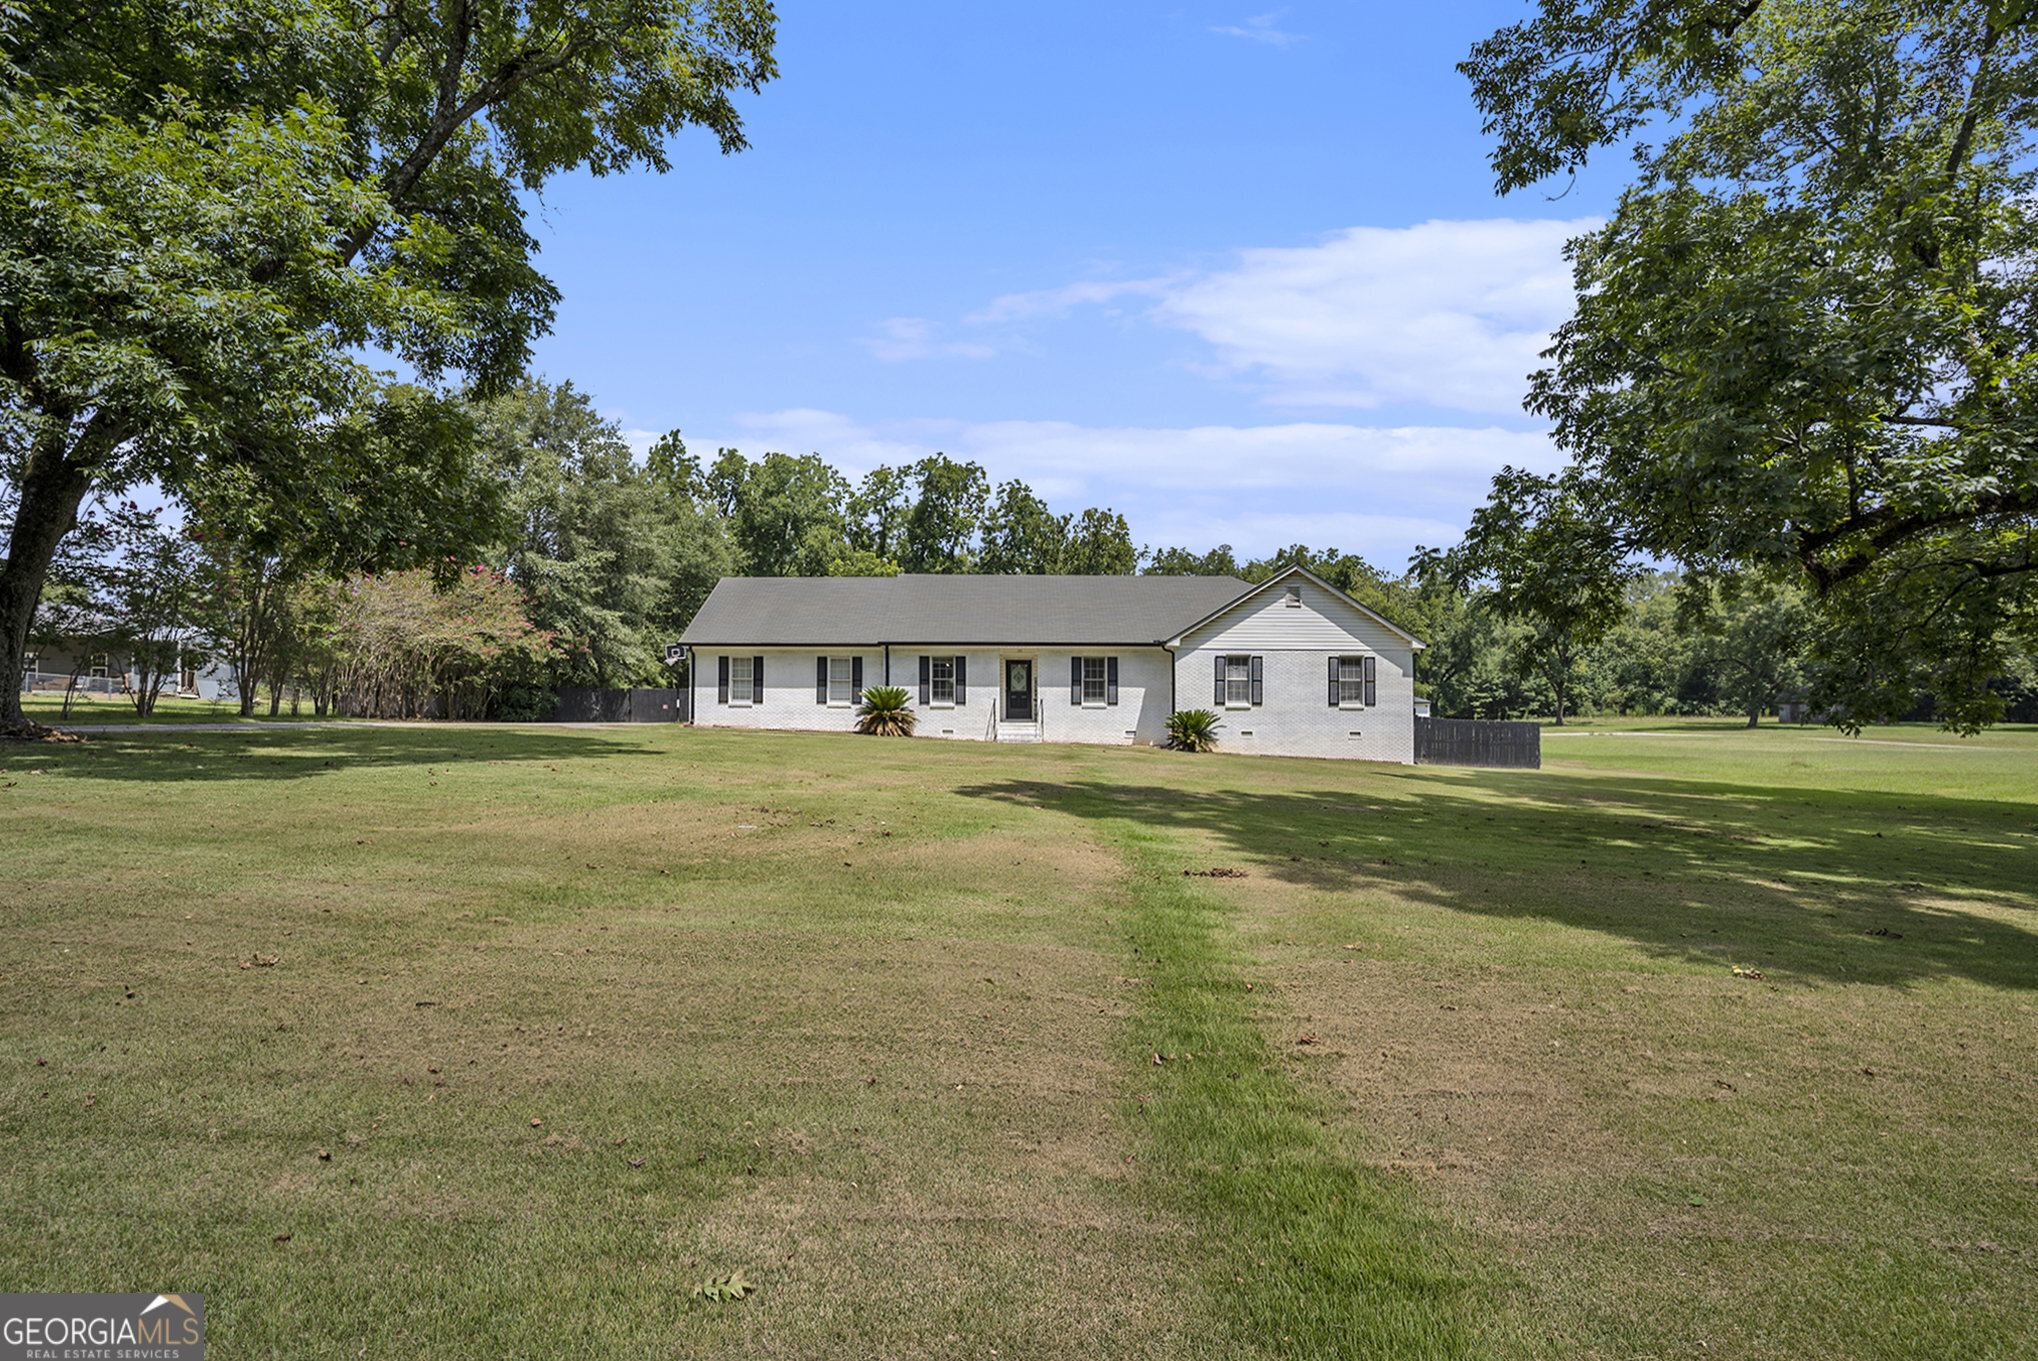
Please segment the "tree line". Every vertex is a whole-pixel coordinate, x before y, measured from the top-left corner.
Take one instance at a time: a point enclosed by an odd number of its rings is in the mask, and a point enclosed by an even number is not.
[[[532,379],[462,409],[477,550],[429,566],[340,572],[266,542],[227,508],[202,502],[179,522],[130,502],[95,506],[55,571],[31,636],[41,646],[121,654],[132,675],[131,696],[145,714],[178,671],[212,663],[230,676],[243,715],[259,705],[394,717],[546,718],[560,688],[673,684],[665,651],[723,575],[888,575],[904,573],[1225,575],[1253,583],[1300,565],[1427,642],[1417,661],[1418,684],[1439,715],[1496,718],[1581,712],[1765,714],[1784,696],[1815,692],[1815,614],[1794,587],[1723,586],[1689,574],[1638,572],[1585,632],[1549,601],[1503,585],[1467,585],[1449,554],[1419,553],[1401,573],[1384,572],[1357,554],[1296,544],[1260,558],[1239,558],[1231,548],[1136,547],[1126,517],[1108,507],[1058,513],[1020,479],[994,484],[982,466],[939,454],[851,479],[818,454],[695,457],[674,431],[637,459],[620,430],[575,386]],[[2013,705],[2035,696],[2028,660],[2001,680]]]

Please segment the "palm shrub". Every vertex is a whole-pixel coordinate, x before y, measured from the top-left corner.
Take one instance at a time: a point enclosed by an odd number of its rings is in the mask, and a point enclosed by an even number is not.
[[[1217,747],[1216,730],[1222,725],[1217,713],[1206,709],[1193,709],[1173,713],[1167,721],[1169,744],[1174,749],[1192,752],[1209,752]]]
[[[886,736],[912,736],[918,716],[909,706],[908,692],[904,687],[879,686],[865,689],[857,711],[857,730],[863,734]]]

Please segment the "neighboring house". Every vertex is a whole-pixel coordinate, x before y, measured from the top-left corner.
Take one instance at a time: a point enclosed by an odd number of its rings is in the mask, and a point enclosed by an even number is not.
[[[1414,758],[1413,656],[1423,643],[1303,569],[1296,567],[1254,587],[1230,577],[908,575],[885,578],[724,578],[679,640],[689,650],[694,722],[710,726],[850,731],[861,691],[876,685],[903,686],[914,697],[922,735],[983,740],[1155,745],[1165,743],[1167,718],[1178,710],[1209,708],[1220,713],[1222,750],[1411,763]]]
[[[24,669],[18,686],[22,692],[62,693],[75,688],[80,693],[114,696],[127,696],[137,681],[133,671],[133,658],[115,643],[84,633],[39,644],[31,643],[24,654]],[[238,697],[229,669],[209,661],[201,665],[196,657],[186,659],[184,667],[164,683],[161,694],[166,697],[233,699]]]

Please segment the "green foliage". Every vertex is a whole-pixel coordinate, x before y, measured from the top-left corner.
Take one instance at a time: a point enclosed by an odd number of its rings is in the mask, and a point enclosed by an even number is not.
[[[337,699],[345,712],[363,716],[411,718],[428,716],[436,705],[444,718],[485,717],[512,685],[526,685],[549,668],[559,645],[553,636],[535,626],[525,614],[523,591],[501,573],[478,565],[459,574],[448,589],[437,589],[429,573],[412,571],[354,580],[335,587],[336,644],[341,660]]]
[[[19,489],[0,586],[0,663],[16,663],[44,578],[88,491],[109,496],[148,480],[193,511],[220,494],[275,512],[270,547],[288,535],[291,556],[372,570],[398,566],[392,547],[447,566],[482,537],[470,517],[438,513],[460,499],[464,450],[397,423],[363,348],[394,354],[430,385],[460,374],[488,393],[513,380],[551,319],[557,291],[534,269],[522,198],[563,170],[666,169],[665,140],[690,125],[707,128],[727,152],[744,145],[732,95],[773,78],[773,14],[767,0],[711,0],[701,5],[585,0],[565,12],[516,6],[361,7],[324,0],[256,0],[242,6],[115,0],[82,17],[75,7],[33,0],[0,14],[0,474]],[[10,688],[0,695],[0,718],[19,708]],[[402,534],[371,534],[391,521],[409,525]]]
[[[689,1293],[691,1299],[709,1303],[740,1301],[760,1287],[746,1279],[745,1270],[740,1268],[724,1275],[712,1277],[694,1286]]]
[[[659,437],[647,452],[645,473],[665,494],[698,502],[707,496],[706,478],[698,457],[689,454],[680,431],[675,429]]]
[[[1293,567],[1301,567],[1313,573],[1337,589],[1362,600],[1369,593],[1377,595],[1385,586],[1385,578],[1362,557],[1333,549],[1317,551],[1301,544],[1294,544],[1266,558],[1250,561],[1237,571],[1247,581],[1256,583],[1267,580]],[[1228,558],[1229,549],[1227,545],[1221,550]]]
[[[979,562],[982,571],[992,574],[1041,575],[1060,572],[1070,526],[1067,517],[1054,515],[1046,503],[1023,482],[1016,479],[1002,484],[984,522]]]
[[[1722,699],[1747,715],[1750,727],[1772,708],[1785,691],[1802,687],[1808,673],[1802,657],[1810,638],[1813,620],[1802,592],[1789,582],[1733,579],[1713,582],[1694,578],[1687,581],[1681,621],[1694,637],[1690,654],[1693,667],[1717,676]]]
[[[847,500],[845,511],[848,537],[853,548],[882,560],[897,561],[905,549],[907,516],[912,504],[909,474],[887,466],[881,466],[868,473]]]
[[[1532,383],[1528,406],[1552,421],[1582,496],[1624,549],[1699,571],[1795,580],[1809,595],[1820,689],[1848,727],[1906,712],[1920,691],[1936,692],[1942,721],[1970,732],[2001,713],[1995,681],[2038,641],[2038,332],[2029,303],[2038,274],[2038,167],[2028,153],[2038,126],[2038,34],[2030,7],[1970,0],[1778,0],[1738,6],[1544,0],[1538,17],[1479,45],[1466,65],[1497,141],[1494,164],[1507,189],[1628,139],[1651,118],[1672,115],[1674,132],[1660,148],[1636,147],[1639,175],[1608,224],[1572,244],[1578,304]]]
[[[708,473],[709,490],[728,525],[740,572],[757,576],[822,576],[849,547],[844,510],[849,491],[847,481],[818,455],[795,457],[773,452],[754,464],[734,449],[724,449]]]
[[[539,722],[549,720],[557,708],[558,698],[555,689],[531,684],[514,684],[505,688],[496,698],[489,717],[497,721],[512,722]]]
[[[201,562],[197,546],[187,535],[162,525],[160,513],[127,501],[110,509],[104,555],[94,575],[91,611],[102,621],[105,642],[122,654],[131,678],[128,694],[140,717],[152,715],[163,689],[195,649],[195,617],[199,608]]]
[[[1072,575],[1130,575],[1138,569],[1139,555],[1132,542],[1128,525],[1124,516],[1109,509],[1085,509],[1068,530],[1060,570]]]
[[[905,541],[900,561],[907,572],[954,573],[975,570],[974,545],[990,491],[985,471],[976,463],[959,463],[938,453],[915,464],[910,471],[918,492],[904,523]]]
[[[827,575],[835,577],[887,577],[900,575],[902,568],[897,562],[882,557],[868,549],[856,548],[848,551],[829,564]]]
[[[665,681],[661,650],[728,567],[729,553],[720,527],[683,489],[684,448],[664,450],[664,472],[638,470],[615,422],[600,419],[589,398],[568,383],[557,386],[529,379],[479,409],[486,472],[501,486],[511,528],[508,539],[489,555],[491,562],[527,591],[532,622],[561,640],[552,684],[604,688]]]
[[[917,715],[910,705],[910,697],[906,688],[893,686],[877,686],[864,689],[857,711],[857,731],[868,735],[889,736],[912,736],[917,723]]]
[[[1237,562],[1231,545],[1224,544],[1203,554],[1197,554],[1185,549],[1173,547],[1147,551],[1144,572],[1151,575],[1187,575],[1243,577],[1244,573]]]
[[[1216,733],[1223,723],[1215,712],[1205,709],[1179,710],[1169,716],[1167,726],[1169,745],[1176,750],[1197,753],[1203,753],[1215,750],[1218,744]]]
[[[1475,511],[1463,542],[1446,555],[1417,550],[1424,564],[1451,573],[1461,584],[1483,580],[1492,583],[1483,604],[1499,619],[1526,626],[1513,635],[1513,662],[1519,676],[1538,675],[1554,694],[1556,722],[1561,725],[1578,682],[1584,655],[1627,615],[1626,582],[1635,574],[1617,534],[1594,507],[1577,479],[1543,477],[1509,468],[1495,478],[1493,499]]]

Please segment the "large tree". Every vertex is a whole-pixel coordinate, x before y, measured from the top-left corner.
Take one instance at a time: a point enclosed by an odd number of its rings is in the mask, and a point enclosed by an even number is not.
[[[1061,572],[1071,519],[1054,514],[1046,503],[1022,480],[1014,479],[1000,485],[997,494],[984,519],[979,567],[987,574],[1045,575]]]
[[[0,669],[15,667],[49,566],[86,496],[150,482],[188,506],[227,483],[238,503],[270,506],[265,532],[350,567],[388,567],[433,559],[486,527],[447,509],[467,460],[393,422],[364,466],[358,432],[387,418],[381,381],[362,357],[367,346],[395,356],[426,384],[465,379],[487,394],[514,379],[550,318],[557,293],[533,265],[521,196],[563,170],[666,169],[665,142],[686,126],[706,127],[730,152],[744,145],[733,96],[773,77],[774,14],[767,0],[580,0],[576,3],[481,3],[477,0],[113,0],[88,7],[31,0],[0,10],[0,476],[17,488],[0,575]],[[20,719],[18,695],[2,687],[0,721]]]
[[[1630,552],[1711,573],[1787,574],[1804,584],[1818,616],[1826,700],[1849,726],[1905,712],[1920,689],[1936,692],[1941,718],[1967,730],[1993,720],[2001,704],[1990,684],[2038,634],[2038,317],[2038,161],[2038,5],[2007,0],[1541,0],[1537,14],[1479,44],[1464,65],[1495,141],[1493,164],[1503,192],[1574,170],[1608,147],[1631,151],[1640,173],[1605,226],[1572,243],[1578,305],[1532,382],[1528,407],[1549,418],[1593,504]]]
[[[617,423],[600,417],[589,398],[571,385],[531,379],[482,406],[479,416],[487,466],[503,486],[512,530],[487,559],[527,593],[530,621],[559,640],[550,679],[560,684],[618,687],[663,679],[663,646],[677,634],[675,592],[696,604],[727,567],[728,553],[719,523],[704,515],[685,491],[684,447],[671,437],[661,443],[649,469],[638,468]]]
[[[1540,677],[1553,695],[1555,723],[1564,724],[1588,652],[1627,617],[1627,583],[1637,573],[1604,510],[1591,496],[1592,487],[1576,476],[1544,477],[1510,468],[1496,478],[1493,499],[1474,513],[1463,542],[1445,555],[1418,548],[1418,571],[1446,571],[1461,586],[1486,583],[1482,606],[1500,620],[1522,626],[1510,636],[1510,653],[1518,675]]]
[[[818,455],[792,456],[772,451],[754,464],[735,449],[724,449],[706,476],[712,500],[727,525],[743,573],[759,576],[820,576],[829,574],[831,565],[850,551],[844,508],[851,491],[845,478]]]
[[[975,571],[977,532],[983,521],[990,488],[984,468],[973,462],[958,462],[939,452],[914,464],[910,470],[917,491],[904,523],[904,540],[899,560],[906,571],[926,573],[961,573]]]

